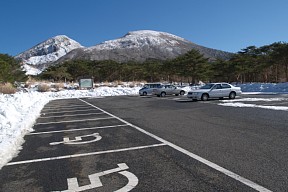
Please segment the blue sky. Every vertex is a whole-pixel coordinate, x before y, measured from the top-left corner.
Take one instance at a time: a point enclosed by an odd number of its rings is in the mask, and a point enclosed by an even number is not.
[[[236,52],[250,45],[261,46],[280,41],[287,42],[288,28],[288,0],[2,0],[1,4],[0,19],[0,52],[14,56],[30,48],[39,43],[57,35],[65,35],[77,41],[84,46],[92,46],[107,40],[118,38],[124,36],[127,32],[144,29],[168,32],[186,39],[197,44],[216,49],[232,52]]]

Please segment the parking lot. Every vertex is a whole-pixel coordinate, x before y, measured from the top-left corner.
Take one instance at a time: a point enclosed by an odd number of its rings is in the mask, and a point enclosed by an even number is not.
[[[270,191],[287,191],[287,160],[288,154],[285,147],[287,135],[287,111],[257,108],[243,108],[222,106],[218,105],[229,101],[214,100],[206,102],[192,102],[184,97],[170,97],[160,98],[156,97],[123,96],[119,97],[71,99],[50,101],[43,109],[40,116],[34,126],[35,131],[26,136],[23,148],[19,154],[0,171],[0,191],[128,191]],[[263,96],[256,100],[260,96],[243,96],[242,100],[234,102],[252,103],[256,105],[267,105],[288,106],[287,97],[280,96]]]

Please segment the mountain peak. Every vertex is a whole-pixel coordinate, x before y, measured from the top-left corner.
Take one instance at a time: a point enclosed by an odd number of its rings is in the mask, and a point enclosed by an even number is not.
[[[61,41],[69,40],[73,40],[72,39],[65,35],[59,35],[55,36],[51,38],[50,39],[53,39]],[[48,40],[49,40],[49,39],[48,39]]]
[[[139,35],[148,36],[146,35],[151,36],[151,35],[154,36],[158,36],[162,33],[164,32],[162,32],[151,30],[138,30],[136,31],[132,31],[128,32],[125,36],[132,35]]]
[[[66,38],[70,39],[68,36],[64,35],[57,35],[51,38]]]
[[[132,31],[127,33],[127,34],[120,38],[112,40],[105,41],[102,43],[86,49],[86,51],[100,50],[104,50],[125,49],[137,49],[143,47],[150,47],[150,48],[159,46],[166,47],[173,47],[179,45],[179,42],[185,42],[185,43],[189,42],[182,38],[175,35],[169,33],[150,30],[140,30],[138,31]]]
[[[57,60],[68,53],[72,50],[83,47],[83,46],[74,40],[70,38],[65,35],[58,35],[56,36],[51,38],[44,41],[18,55],[15,58],[21,59],[25,65],[39,65],[48,63],[53,62]],[[36,75],[34,71],[32,75]]]
[[[170,33],[157,31],[151,30],[139,30],[137,31],[132,31],[127,33],[124,37],[129,36],[149,36],[160,37],[164,36],[173,38],[178,39],[184,41],[185,39],[178,36],[174,35]]]

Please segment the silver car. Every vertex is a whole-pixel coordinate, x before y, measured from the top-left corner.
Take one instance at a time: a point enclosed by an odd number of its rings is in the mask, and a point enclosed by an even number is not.
[[[192,99],[195,100],[199,100],[206,101],[210,98],[222,98],[227,97],[230,99],[235,99],[236,96],[240,96],[242,93],[241,89],[240,87],[236,87],[230,84],[226,83],[209,83],[205,85],[196,90],[190,91],[188,92],[187,97]]]
[[[142,87],[139,91],[139,95],[142,96],[151,95],[153,90],[154,89],[159,87],[163,84],[159,83],[148,83],[144,85],[143,88]]]
[[[186,91],[181,88],[177,87],[173,85],[167,84],[169,85],[162,85],[161,87],[153,89],[153,90],[152,94],[157,95],[159,97],[163,97],[167,95],[173,95],[173,94],[177,96],[180,95],[184,95]]]

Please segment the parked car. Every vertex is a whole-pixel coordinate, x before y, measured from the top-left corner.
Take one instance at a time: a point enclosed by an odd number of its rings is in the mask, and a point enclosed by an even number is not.
[[[159,87],[163,84],[159,83],[148,83],[144,85],[143,88],[142,87],[139,91],[139,95],[141,96],[152,95],[153,88],[154,89]]]
[[[183,88],[168,84],[169,85],[163,85],[158,88],[153,89],[153,90],[152,94],[157,95],[159,97],[163,97],[167,95],[173,95],[173,94],[177,96],[179,95],[183,95],[185,94],[185,90]]]
[[[205,85],[196,90],[190,91],[188,92],[187,97],[190,98],[194,100],[199,100],[206,101],[210,98],[222,98],[227,97],[230,99],[235,99],[236,96],[240,96],[242,92],[240,87],[236,87],[230,84],[226,83],[209,83]]]

